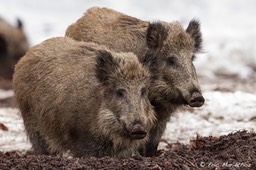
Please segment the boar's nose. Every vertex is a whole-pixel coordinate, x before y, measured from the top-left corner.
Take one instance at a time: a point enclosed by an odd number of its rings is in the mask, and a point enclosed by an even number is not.
[[[191,97],[188,101],[188,104],[192,107],[201,107],[204,103],[205,100],[203,96],[197,91],[196,91],[192,93]]]
[[[136,140],[137,139],[143,139],[147,134],[147,132],[146,132],[144,127],[140,124],[136,123],[138,124],[134,124],[130,132],[130,136],[131,138]]]

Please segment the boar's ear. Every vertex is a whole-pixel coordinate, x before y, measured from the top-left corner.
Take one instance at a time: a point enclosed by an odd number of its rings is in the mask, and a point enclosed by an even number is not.
[[[111,53],[104,50],[99,50],[97,54],[96,65],[96,76],[99,80],[100,82],[105,83],[106,83],[109,78],[109,76],[118,65]]]
[[[1,58],[5,56],[6,56],[7,52],[7,43],[4,36],[0,34],[0,58]]]
[[[17,19],[17,28],[21,30],[23,30],[23,25],[22,21],[18,18]]]
[[[200,25],[199,21],[195,20],[191,20],[189,23],[188,28],[187,26],[186,32],[189,33],[194,40],[194,42],[195,52],[200,52],[202,48],[202,36],[200,30]]]
[[[157,76],[159,73],[158,69],[159,67],[158,60],[158,56],[157,58],[156,52],[155,52],[152,50],[148,50],[142,59],[141,63],[148,68],[149,68],[151,76],[151,80],[152,79],[154,80],[158,78],[158,76]]]
[[[159,22],[154,22],[156,23],[149,23],[147,30],[146,38],[147,44],[150,49],[154,49],[158,48],[162,46],[164,40],[166,39],[167,35],[167,31],[163,24]]]

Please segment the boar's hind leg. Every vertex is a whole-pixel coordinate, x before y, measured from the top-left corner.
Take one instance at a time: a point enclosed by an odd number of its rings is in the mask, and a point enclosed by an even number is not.
[[[32,143],[34,150],[36,154],[45,154],[45,155],[49,154],[48,150],[48,146],[45,141],[40,135],[37,131],[34,135],[33,141]]]
[[[35,154],[45,154],[45,155],[49,154],[48,149],[48,145],[46,143],[44,138],[40,135],[39,131],[37,131],[35,127],[37,126],[33,125],[29,125],[31,126],[27,126],[26,131],[30,141],[32,145],[33,151],[34,149]],[[26,128],[26,123],[25,126]]]

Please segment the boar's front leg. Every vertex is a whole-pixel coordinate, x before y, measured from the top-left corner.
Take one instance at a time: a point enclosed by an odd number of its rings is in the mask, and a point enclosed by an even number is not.
[[[151,130],[150,129],[149,139],[145,146],[144,146],[140,149],[140,153],[144,156],[151,157],[151,156],[155,156],[157,153],[157,149],[162,136],[166,128],[166,125],[168,121],[169,121],[172,114],[176,109],[176,106],[172,104],[165,104],[156,102],[151,102],[151,103],[154,107],[154,108],[156,115],[157,120],[156,120],[155,124]]]
[[[166,127],[167,121],[163,121],[165,122],[157,122],[156,126],[151,129],[150,134],[149,140],[144,147],[142,152],[141,154],[148,157],[155,156],[157,153],[157,149],[161,138],[163,133],[164,133],[164,131]]]

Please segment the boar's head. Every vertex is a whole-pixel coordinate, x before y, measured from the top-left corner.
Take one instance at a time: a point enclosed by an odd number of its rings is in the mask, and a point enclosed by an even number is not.
[[[145,55],[157,55],[158,59],[158,68],[155,72],[155,74],[161,75],[158,81],[155,81],[155,84],[151,86],[150,91],[150,100],[165,101],[180,105],[180,104],[184,104],[188,105],[192,107],[201,107],[204,103],[204,99],[200,92],[200,88],[198,83],[196,71],[193,62],[195,58],[197,53],[200,52],[202,44],[202,38],[200,30],[200,25],[198,21],[192,20],[185,31],[178,22],[168,23],[161,22],[149,23],[146,37],[147,45],[149,49]]]
[[[102,87],[103,99],[103,103],[98,119],[99,126],[107,136],[115,138],[120,137],[134,140],[139,139],[147,139],[149,131],[155,119],[155,116],[150,104],[148,97],[148,86],[149,86],[151,77],[145,65],[150,64],[152,60],[148,57],[142,65],[134,54],[130,53],[117,54],[114,58],[111,53],[105,51],[101,51],[97,58],[96,71],[96,75]]]

